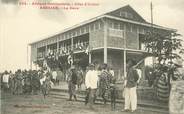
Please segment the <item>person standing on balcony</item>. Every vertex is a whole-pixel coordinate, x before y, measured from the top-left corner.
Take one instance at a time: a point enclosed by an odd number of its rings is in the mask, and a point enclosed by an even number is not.
[[[125,81],[125,85],[124,83],[125,89],[125,105],[124,110],[121,111],[129,111],[134,112],[137,108],[137,94],[136,92],[137,82],[139,78],[139,76],[135,67],[134,68],[135,62],[134,60],[129,60],[127,64],[128,71],[127,74]]]

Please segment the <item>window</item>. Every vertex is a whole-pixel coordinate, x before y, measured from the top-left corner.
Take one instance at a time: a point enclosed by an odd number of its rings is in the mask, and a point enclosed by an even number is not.
[[[72,38],[72,32],[69,32],[69,38]]]
[[[58,40],[59,38],[59,42],[62,38],[62,35],[60,33]]]
[[[120,23],[120,30],[124,30],[124,24],[122,23]]]
[[[122,17],[126,17],[126,13],[128,13],[124,11],[120,11],[120,16]]]
[[[143,43],[143,39],[145,35],[143,34],[139,34],[139,50],[145,50],[145,44]]]
[[[93,31],[94,29],[94,24],[91,24],[90,27],[90,31]]]
[[[130,32],[131,32],[131,25],[132,24],[128,23],[126,25],[126,30]]]
[[[64,32],[63,37],[65,40],[66,38],[66,34]]]
[[[114,24],[114,29],[118,29],[118,23],[116,21]]]
[[[77,36],[77,30],[75,30],[75,32],[74,36]]]
[[[103,28],[102,27],[101,22],[99,22],[98,25],[99,29]]]
[[[133,19],[133,15],[131,13],[127,13],[127,18]]]
[[[78,27],[77,32],[78,37],[80,33],[80,29]]]
[[[73,30],[72,35],[72,37],[75,37],[76,34],[75,30]]]
[[[84,29],[84,33],[87,33],[87,28],[86,30],[87,26],[85,26]]]
[[[110,22],[109,24],[109,28],[114,28],[113,22]]]
[[[86,31],[89,32],[89,25],[86,26]]]
[[[121,24],[119,22],[118,24],[118,28],[120,31],[120,28]]]
[[[120,16],[126,18],[133,19],[133,14],[130,13],[125,11],[120,11]]]
[[[70,37],[68,32],[67,35],[67,39]]]
[[[81,33],[84,34],[84,27],[81,28]]]
[[[95,30],[98,30],[99,29],[98,22],[95,22]]]
[[[79,32],[80,30],[79,35],[83,34],[82,33],[82,29],[80,28],[79,28]]]

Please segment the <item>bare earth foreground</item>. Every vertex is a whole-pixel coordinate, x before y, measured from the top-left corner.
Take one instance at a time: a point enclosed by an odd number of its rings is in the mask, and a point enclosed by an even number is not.
[[[1,114],[130,114],[127,112],[121,112],[121,110],[123,106],[120,106],[123,104],[118,104],[116,109],[115,111],[111,111],[110,105],[105,106],[97,104],[95,106],[95,110],[92,110],[87,107],[89,106],[85,106],[83,102],[68,101],[65,99],[60,99],[52,97],[48,97],[45,99],[40,95],[18,95],[20,96],[14,95],[14,96],[7,93],[6,94],[1,92]],[[138,108],[138,110],[132,114],[163,114],[161,113],[152,111],[142,108]]]

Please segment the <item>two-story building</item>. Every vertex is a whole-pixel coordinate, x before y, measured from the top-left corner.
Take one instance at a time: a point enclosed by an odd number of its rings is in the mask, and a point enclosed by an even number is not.
[[[91,62],[106,63],[114,69],[116,76],[120,77],[125,75],[126,69],[126,59],[132,58],[138,61],[143,57],[146,52],[143,44],[141,40],[145,33],[152,28],[156,29],[160,31],[173,31],[173,29],[168,28],[156,25],[153,25],[142,18],[131,6],[128,5],[121,8],[115,10],[93,18],[89,20],[83,22],[64,30],[60,33],[48,37],[42,40],[28,44],[31,46],[31,65],[34,61],[41,60],[46,56],[48,51],[54,53],[59,53],[59,56],[65,56],[69,55],[69,51],[73,49],[73,61],[78,61],[77,63],[83,67],[85,67]],[[87,50],[91,53],[86,53]]]

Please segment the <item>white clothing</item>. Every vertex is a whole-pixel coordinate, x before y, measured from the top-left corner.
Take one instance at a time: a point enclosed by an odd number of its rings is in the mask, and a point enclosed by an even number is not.
[[[51,86],[52,89],[54,85],[54,84],[51,80],[50,82]]]
[[[111,75],[114,77],[114,71],[112,70],[110,70]]]
[[[10,75],[6,74],[4,75],[3,76],[3,81],[4,83],[8,83],[9,81],[9,79]]]
[[[125,94],[124,92],[125,98],[125,105],[124,109],[126,110],[129,109],[127,110],[131,110],[135,111],[137,108],[137,98],[136,87],[131,87],[133,88],[125,88],[125,92],[124,90]]]
[[[46,76],[44,76],[44,77],[40,79],[40,84],[43,85],[43,83],[46,79]]]
[[[139,83],[142,76],[142,71],[140,69],[136,69],[137,72],[139,77],[137,81],[137,83]]]
[[[52,78],[56,80],[57,74],[56,70],[55,72],[54,70],[52,73]]]
[[[98,76],[98,72],[94,70],[89,70],[86,74],[85,80],[85,84],[87,88],[96,89],[97,88]]]

